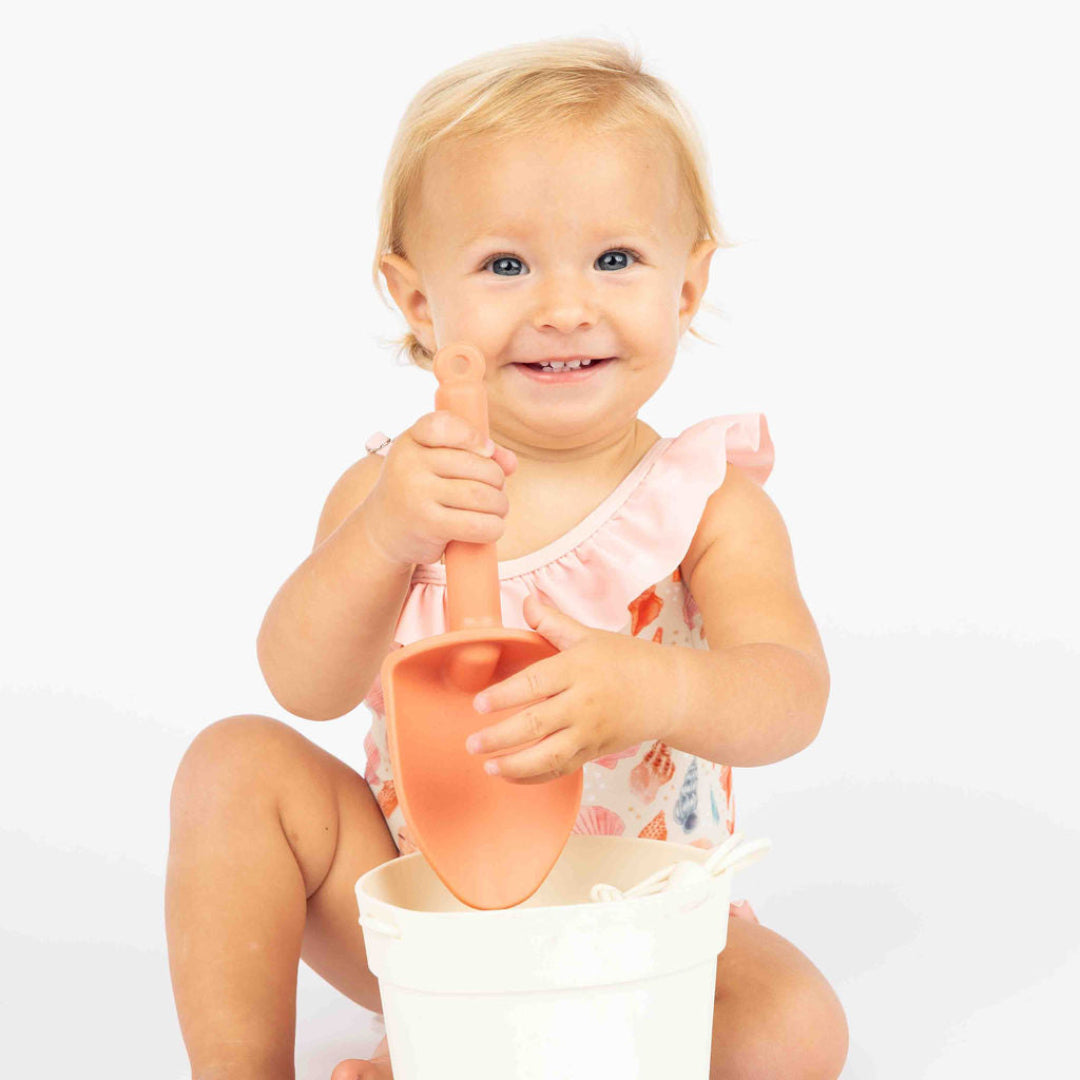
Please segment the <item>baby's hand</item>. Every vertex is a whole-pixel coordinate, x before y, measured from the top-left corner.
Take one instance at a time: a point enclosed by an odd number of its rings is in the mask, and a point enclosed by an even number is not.
[[[627,635],[589,628],[531,595],[524,602],[527,623],[559,649],[560,653],[532,664],[475,696],[474,706],[487,704],[484,713],[529,706],[470,736],[465,745],[471,753],[500,753],[540,739],[535,745],[485,762],[487,771],[513,781],[539,783],[573,772],[587,761],[615,753],[657,736],[671,655],[656,644]]]
[[[368,520],[371,536],[391,559],[405,564],[438,563],[450,539],[478,543],[496,542],[503,534],[509,505],[504,489],[505,477],[516,469],[516,457],[512,451],[494,445],[486,447],[479,431],[466,420],[444,409],[423,415],[411,428],[394,440],[386,456],[382,472],[367,501],[370,512]]]

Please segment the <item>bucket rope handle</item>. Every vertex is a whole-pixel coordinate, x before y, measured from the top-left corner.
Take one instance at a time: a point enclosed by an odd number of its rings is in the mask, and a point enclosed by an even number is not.
[[[714,849],[703,863],[690,859],[677,862],[660,870],[625,892],[607,884],[597,883],[590,891],[590,899],[598,902],[633,898],[658,893],[668,888],[743,868],[760,859],[772,847],[770,839],[762,838],[742,844],[743,833],[734,833],[725,842]]]

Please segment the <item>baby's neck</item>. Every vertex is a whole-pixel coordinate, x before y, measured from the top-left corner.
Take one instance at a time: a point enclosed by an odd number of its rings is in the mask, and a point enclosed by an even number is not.
[[[643,421],[636,420],[620,437],[595,446],[590,453],[570,453],[562,457],[549,450],[541,450],[533,457],[528,447],[509,446],[518,455],[518,468],[507,477],[505,491],[510,504],[504,535],[498,543],[498,559],[505,561],[531,553],[563,535],[601,504],[634,467],[660,436]],[[493,430],[492,437],[503,446],[497,432]]]
[[[503,436],[493,424],[490,434],[497,443],[514,451],[519,466],[508,479],[508,483],[544,483],[602,485],[609,482],[613,488],[660,436],[636,416],[628,425],[593,442],[569,447],[537,447]]]

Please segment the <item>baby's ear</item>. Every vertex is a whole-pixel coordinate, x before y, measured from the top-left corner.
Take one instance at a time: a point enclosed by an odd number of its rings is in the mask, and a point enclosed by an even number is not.
[[[380,267],[392,296],[416,337],[429,351],[434,352],[434,334],[426,296],[421,289],[421,282],[416,268],[404,258],[392,253],[386,253],[381,257]]]
[[[719,244],[716,240],[706,239],[697,244],[688,255],[680,300],[679,319],[680,333],[685,331],[693,319],[699,307],[708,284],[710,261]]]

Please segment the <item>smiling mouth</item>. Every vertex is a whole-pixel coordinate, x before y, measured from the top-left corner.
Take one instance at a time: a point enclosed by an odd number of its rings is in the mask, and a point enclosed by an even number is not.
[[[617,358],[611,357],[590,359],[586,361],[574,361],[569,363],[554,365],[546,362],[526,363],[515,363],[514,366],[524,368],[534,372],[549,374],[558,374],[588,371],[604,365]]]

